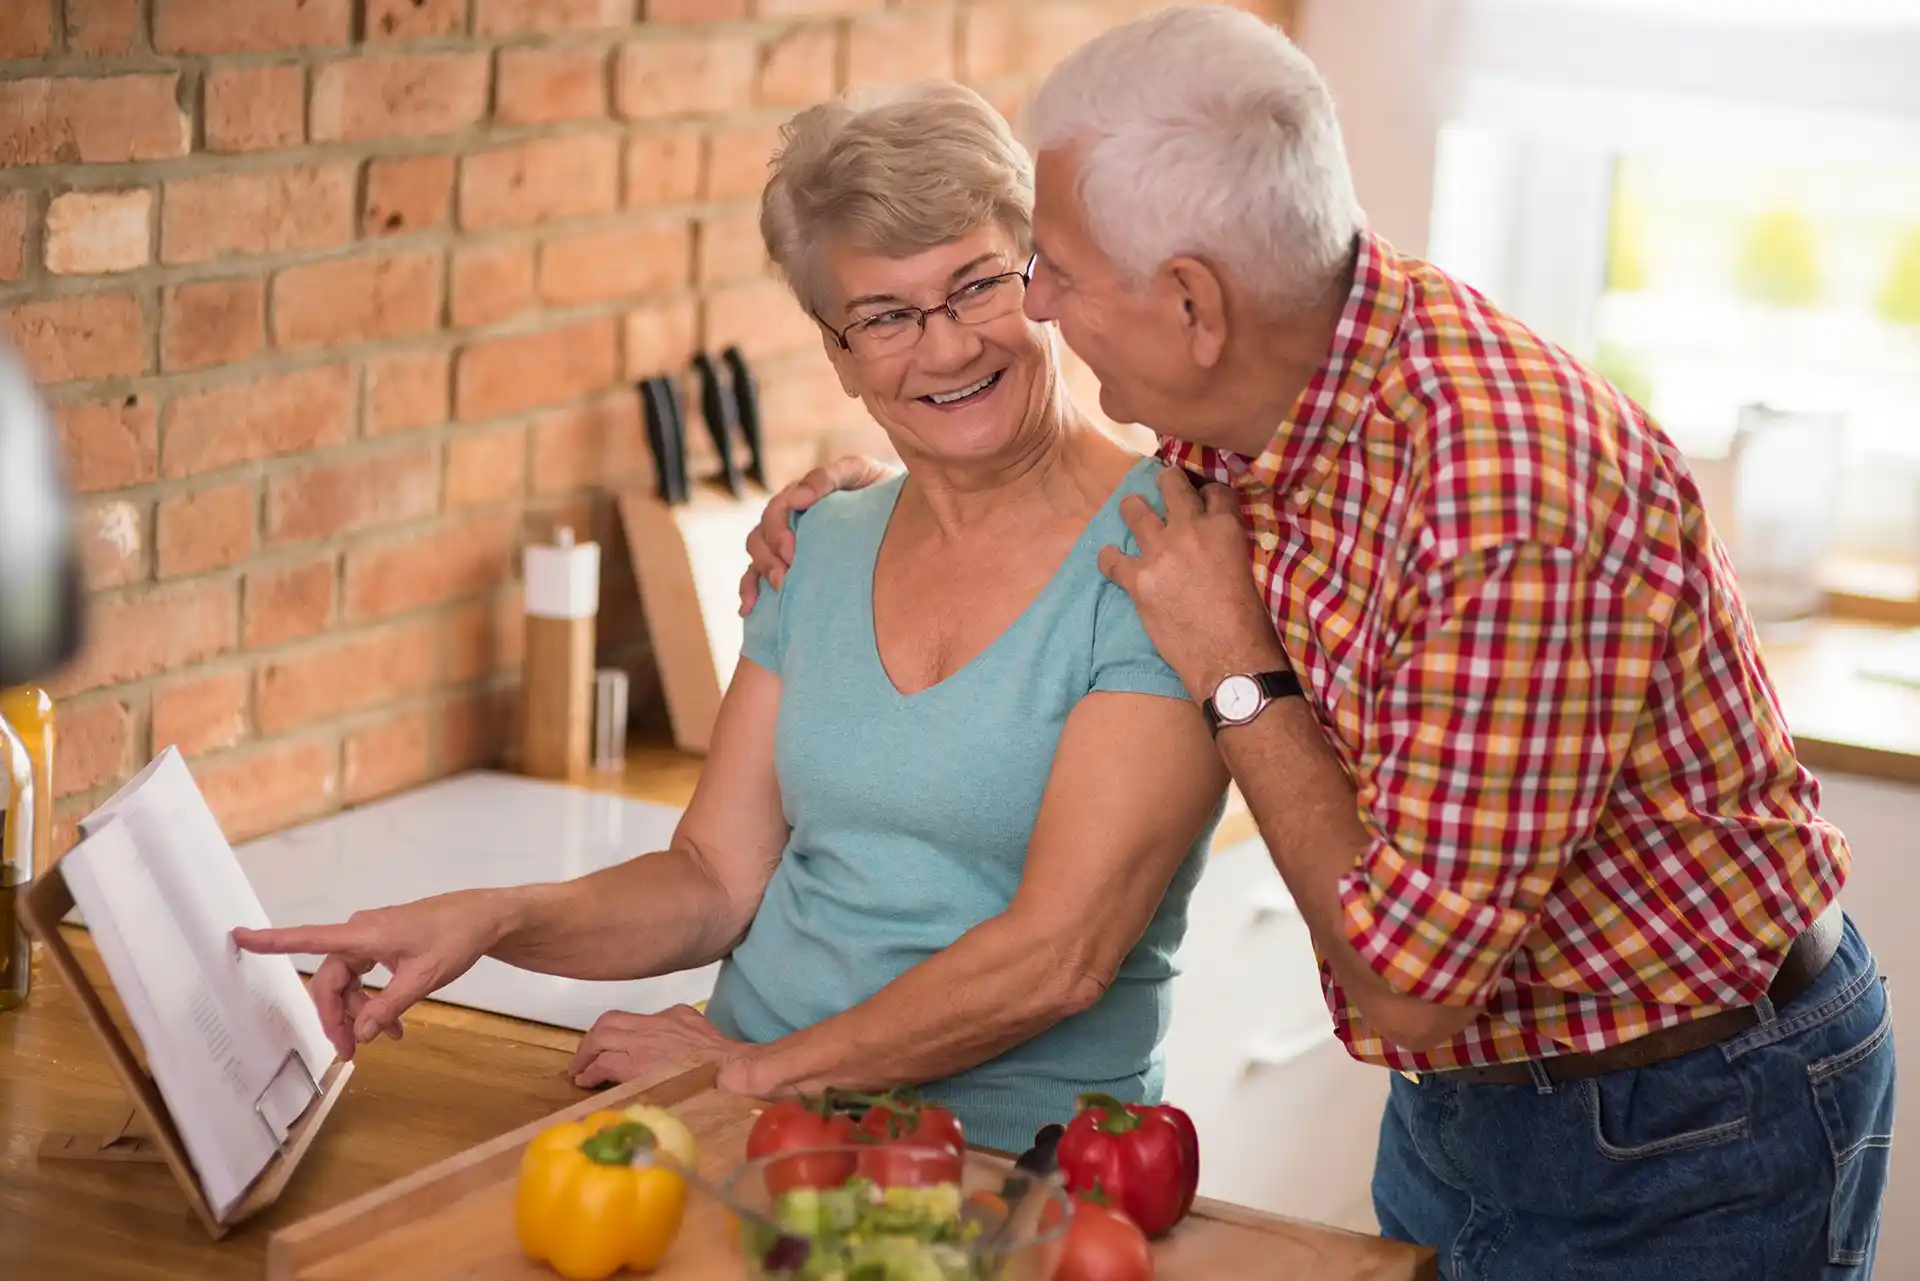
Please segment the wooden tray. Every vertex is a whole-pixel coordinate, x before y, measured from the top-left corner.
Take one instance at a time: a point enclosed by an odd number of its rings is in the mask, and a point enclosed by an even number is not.
[[[702,1173],[717,1179],[740,1164],[757,1105],[714,1090],[712,1069],[696,1069],[629,1083],[274,1234],[267,1248],[267,1281],[454,1281],[551,1281],[557,1274],[524,1258],[514,1240],[512,1202],[521,1150],[532,1137],[554,1122],[637,1101],[670,1107],[689,1125],[700,1145]],[[1157,1277],[1170,1281],[1192,1278],[1285,1277],[1292,1281],[1433,1281],[1438,1272],[1430,1251],[1201,1199],[1191,1218],[1155,1247]],[[654,1278],[658,1281],[740,1281],[745,1271],[727,1236],[722,1210],[695,1192],[678,1238]]]

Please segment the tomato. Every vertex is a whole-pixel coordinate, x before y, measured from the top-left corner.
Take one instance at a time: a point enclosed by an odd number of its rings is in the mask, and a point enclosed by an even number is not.
[[[876,1145],[858,1158],[857,1173],[883,1187],[910,1187],[962,1182],[966,1146],[962,1124],[949,1109],[922,1102],[887,1098],[871,1106],[859,1122],[857,1139]],[[929,1151],[948,1153],[950,1157],[929,1156]],[[890,1154],[890,1149],[906,1149]]]
[[[894,1103],[882,1102],[868,1109],[859,1124],[859,1133],[886,1142],[895,1142],[927,1147],[945,1147],[957,1152],[965,1152],[966,1146],[962,1124],[952,1111],[937,1105],[922,1103]]]
[[[1098,1201],[1083,1197],[1076,1200],[1063,1251],[1051,1281],[1150,1281],[1154,1274],[1152,1251],[1145,1234],[1124,1213]],[[1058,1221],[1059,1213],[1050,1206],[1043,1216],[1043,1227]]]
[[[800,1149],[829,1148],[851,1144],[856,1134],[851,1117],[802,1100],[786,1099],[769,1105],[756,1120],[747,1140],[747,1157],[753,1161]],[[776,1197],[798,1187],[827,1188],[842,1186],[855,1171],[852,1153],[810,1152],[767,1162],[763,1168],[767,1190]]]

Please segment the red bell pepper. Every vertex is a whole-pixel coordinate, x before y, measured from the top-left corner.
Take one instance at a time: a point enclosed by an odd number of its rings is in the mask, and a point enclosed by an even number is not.
[[[1078,1113],[1067,1126],[1058,1146],[1057,1163],[1074,1195],[1097,1190],[1136,1223],[1149,1238],[1161,1238],[1190,1212],[1197,1190],[1200,1169],[1197,1134],[1189,1116],[1172,1105],[1121,1104],[1109,1095],[1083,1095]]]

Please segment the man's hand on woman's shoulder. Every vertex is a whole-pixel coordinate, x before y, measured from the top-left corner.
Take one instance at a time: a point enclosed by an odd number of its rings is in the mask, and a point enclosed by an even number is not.
[[[790,520],[792,513],[806,510],[835,490],[857,490],[890,478],[897,471],[878,459],[852,454],[811,470],[804,478],[786,485],[769,500],[760,521],[748,536],[746,548],[752,562],[740,581],[740,615],[750,614],[758,596],[760,578],[765,577],[776,589],[781,586],[794,554],[795,543]]]

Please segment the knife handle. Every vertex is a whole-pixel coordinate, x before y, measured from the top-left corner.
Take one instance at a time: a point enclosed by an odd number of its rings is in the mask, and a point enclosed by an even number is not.
[[[656,446],[656,462],[659,472],[660,498],[670,505],[685,503],[689,496],[685,462],[683,416],[674,382],[663,374],[646,380],[650,438]]]
[[[729,370],[739,426],[749,452],[748,476],[764,489],[767,485],[757,381],[747,364],[743,353],[737,345],[730,345],[721,355]]]
[[[703,351],[694,356],[694,365],[700,377],[703,416],[720,461],[722,479],[735,497],[742,496],[740,476],[733,457],[732,440],[738,429],[734,404],[723,388],[718,370],[710,356]]]
[[[649,377],[634,384],[644,413],[646,431],[651,457],[654,463],[657,495],[660,501],[670,504],[674,501],[671,485],[666,438],[666,410],[654,378]]]

